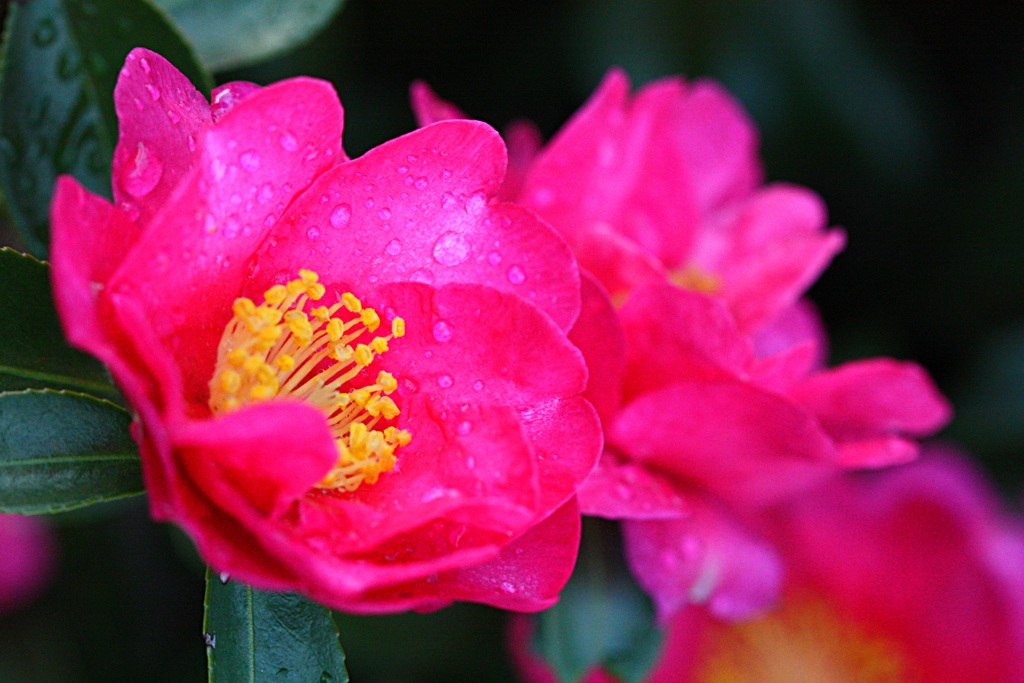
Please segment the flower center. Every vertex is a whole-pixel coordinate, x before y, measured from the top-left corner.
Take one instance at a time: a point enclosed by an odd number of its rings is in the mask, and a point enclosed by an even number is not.
[[[380,370],[374,383],[356,387],[352,383],[375,358],[388,350],[388,341],[405,335],[404,319],[394,317],[389,335],[368,337],[379,329],[382,320],[373,308],[364,308],[358,298],[346,291],[335,305],[307,308],[309,302],[319,301],[326,292],[316,273],[301,269],[299,278],[267,289],[260,305],[245,296],[234,300],[232,320],[226,326],[218,348],[217,365],[210,383],[210,408],[214,414],[230,412],[251,403],[289,397],[307,402],[323,410],[338,451],[337,463],[315,488],[354,491],[363,483],[374,484],[381,473],[394,469],[396,449],[410,442],[410,433],[393,427],[375,428],[381,420],[392,421],[401,412],[390,396],[398,386],[393,374]]]
[[[719,278],[714,274],[694,264],[689,264],[670,273],[670,278],[673,283],[685,289],[706,294],[716,294],[720,292],[722,284]]]
[[[893,683],[909,681],[902,657],[892,643],[865,633],[857,626],[844,620],[823,603],[815,601],[787,601],[779,611],[756,620],[728,626],[714,636],[696,679],[702,683]]]

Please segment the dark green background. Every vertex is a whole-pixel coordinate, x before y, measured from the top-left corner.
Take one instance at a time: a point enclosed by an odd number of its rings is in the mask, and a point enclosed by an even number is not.
[[[346,149],[353,156],[414,126],[406,95],[410,80],[422,77],[465,110],[498,126],[518,117],[533,118],[548,136],[587,98],[607,67],[620,63],[638,83],[672,73],[719,78],[743,102],[760,127],[767,178],[805,184],[824,195],[833,223],[846,227],[850,244],[812,290],[831,332],[834,361],[871,355],[890,355],[922,361],[957,407],[957,417],[945,434],[975,454],[1010,498],[1019,498],[1024,480],[1024,96],[1024,4],[1017,2],[845,2],[834,0],[721,1],[627,0],[493,2],[489,0],[350,0],[333,24],[311,44],[271,63],[217,76],[218,82],[238,78],[264,83],[303,73],[333,80],[346,108]],[[186,538],[148,521],[144,501],[135,499],[53,518],[62,544],[56,580],[36,604],[0,619],[0,683],[36,681],[205,681],[205,661],[201,632],[203,580]],[[465,605],[440,615],[338,620],[353,681],[474,681],[507,679],[500,614]]]

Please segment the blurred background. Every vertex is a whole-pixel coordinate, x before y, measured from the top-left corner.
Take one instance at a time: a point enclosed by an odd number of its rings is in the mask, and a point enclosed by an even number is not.
[[[548,137],[584,102],[609,66],[621,65],[638,85],[671,74],[717,79],[742,102],[760,129],[766,178],[806,185],[825,197],[833,223],[848,230],[848,246],[811,291],[832,334],[832,361],[887,354],[924,363],[956,407],[956,420],[942,435],[973,452],[1018,510],[1024,485],[1024,4],[1017,0],[982,2],[831,0],[525,0],[513,4],[480,0],[349,0],[328,27],[306,46],[254,67],[215,73],[218,83],[241,78],[263,84],[302,73],[333,81],[346,109],[346,149],[352,157],[415,126],[406,95],[410,81],[424,78],[444,97],[499,128],[515,118],[532,118]],[[149,521],[144,500],[130,500],[52,518],[59,552],[53,580],[35,602],[0,617],[0,683],[48,681],[198,681],[206,679],[202,634],[202,566],[184,535]],[[476,681],[512,679],[503,644],[503,616],[486,608],[459,606],[436,615],[337,619],[354,681]]]

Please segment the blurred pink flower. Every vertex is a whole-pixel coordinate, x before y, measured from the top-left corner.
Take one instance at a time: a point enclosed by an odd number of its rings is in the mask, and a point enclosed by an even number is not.
[[[8,612],[26,603],[36,596],[46,584],[52,573],[54,561],[54,546],[50,531],[40,519],[20,515],[0,514],[0,570],[0,614]]]
[[[578,270],[569,248],[551,228],[523,208],[494,200],[506,166],[505,148],[495,131],[480,122],[450,121],[390,141],[352,161],[341,148],[342,110],[334,90],[323,81],[299,77],[265,87],[233,82],[214,90],[212,107],[163,57],[141,49],[131,52],[117,82],[115,101],[121,127],[113,164],[115,205],[89,193],[69,177],[60,178],[52,209],[55,300],[70,341],[105,361],[138,416],[135,428],[154,517],[182,524],[213,568],[263,589],[300,591],[337,609],[364,613],[435,608],[456,600],[478,601],[509,609],[536,610],[554,603],[574,564],[580,523],[575,493],[596,462],[601,442],[597,418],[582,394],[587,376],[582,357],[566,336],[580,306]]]
[[[887,471],[839,478],[764,515],[765,531],[784,555],[787,569],[784,596],[776,610],[744,624],[720,621],[692,607],[672,619],[662,657],[647,683],[708,683],[715,681],[774,683],[843,681],[848,682],[966,683],[1024,680],[1024,521],[1001,512],[997,495],[963,457],[937,447],[916,463]],[[516,624],[514,644],[526,680],[537,683],[555,680],[543,664],[528,652],[525,622]],[[587,683],[615,680],[600,672],[593,672]]]

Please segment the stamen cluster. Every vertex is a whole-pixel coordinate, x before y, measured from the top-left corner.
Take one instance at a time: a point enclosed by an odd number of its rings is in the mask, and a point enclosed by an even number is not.
[[[284,397],[307,401],[324,411],[338,451],[338,462],[315,487],[353,491],[363,483],[375,483],[381,473],[394,469],[396,449],[410,442],[410,433],[390,426],[380,430],[374,428],[382,418],[390,422],[401,412],[390,396],[398,386],[393,374],[380,370],[374,383],[353,389],[351,382],[379,355],[388,351],[388,342],[405,334],[404,320],[396,316],[391,323],[391,334],[373,337],[367,344],[355,341],[378,330],[382,322],[375,309],[364,307],[358,298],[346,291],[334,305],[313,307],[306,313],[307,303],[321,300],[326,292],[315,272],[300,269],[300,278],[267,289],[260,305],[245,296],[234,300],[233,317],[226,327],[218,349],[217,367],[210,382],[210,408],[215,413],[230,412],[250,403]]]

